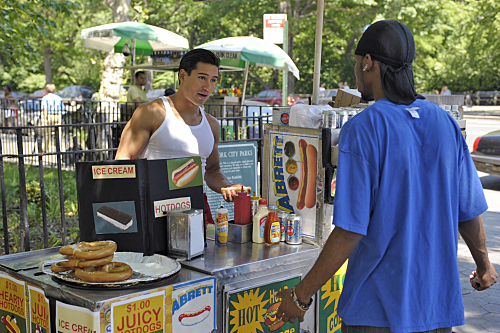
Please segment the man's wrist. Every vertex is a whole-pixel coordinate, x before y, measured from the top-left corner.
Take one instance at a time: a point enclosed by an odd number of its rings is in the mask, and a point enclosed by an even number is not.
[[[301,283],[300,283],[296,286],[295,287],[295,294],[297,298],[300,302],[305,304],[309,303],[312,297],[312,295],[307,295],[302,287]]]

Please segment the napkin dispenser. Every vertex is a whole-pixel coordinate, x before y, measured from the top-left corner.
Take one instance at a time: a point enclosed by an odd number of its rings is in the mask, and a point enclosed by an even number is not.
[[[187,210],[185,211],[172,211],[167,213],[168,247],[168,255],[189,260],[203,254],[205,241],[204,231],[203,212],[202,210]]]

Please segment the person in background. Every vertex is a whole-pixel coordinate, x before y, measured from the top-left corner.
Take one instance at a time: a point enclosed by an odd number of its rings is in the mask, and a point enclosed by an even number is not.
[[[342,322],[341,333],[382,333],[419,332],[452,333],[452,326],[464,325],[464,307],[457,259],[458,233],[462,235],[476,264],[476,269],[470,276],[470,283],[475,290],[482,291],[496,283],[498,275],[488,256],[484,226],[480,214],[488,209],[482,187],[462,133],[456,121],[434,103],[425,100],[415,92],[412,65],[415,54],[415,45],[411,30],[396,20],[383,20],[372,24],[361,37],[355,51],[355,68],[356,84],[364,100],[376,100],[373,104],[347,122],[340,132],[334,216],[333,221],[335,226],[315,264],[307,275],[293,288],[278,292],[276,296],[283,301],[275,316],[286,322],[302,321],[315,293],[331,278],[349,257],[347,270],[337,309]]]
[[[43,114],[43,126],[58,126],[57,129],[59,132],[59,142],[62,143],[61,133],[61,129],[60,125],[62,124],[62,111],[64,107],[61,97],[55,94],[56,88],[54,84],[48,83],[46,86],[47,95],[44,96],[41,101],[41,107]],[[52,135],[51,136],[53,128],[49,127],[44,129],[43,142],[43,148],[45,152],[49,152]],[[64,150],[61,144],[60,146],[61,151]]]
[[[2,101],[2,107],[4,111],[4,122],[3,126],[10,127],[15,125],[15,120],[17,116],[17,108],[14,102],[14,98],[11,87],[8,85],[4,85],[4,97]],[[6,130],[7,133],[14,133],[14,130]]]
[[[231,184],[221,170],[220,165],[218,147],[220,135],[220,126],[216,119],[210,115],[205,113],[202,107],[214,89],[219,76],[220,59],[210,51],[202,49],[193,49],[183,56],[180,63],[178,76],[180,84],[179,89],[175,94],[167,97],[161,97],[151,102],[140,105],[134,113],[131,119],[124,128],[115,159],[134,159],[138,157],[150,159],[168,159],[195,156],[201,156],[204,184],[217,193],[221,193],[226,201],[232,202],[237,190],[241,188],[242,184]],[[205,215],[207,223],[213,223],[206,195],[205,196]]]
[[[320,91],[324,91],[325,89],[325,84],[323,83],[321,83],[319,90]]]
[[[135,84],[131,86],[128,90],[127,95],[127,103],[143,103],[148,102],[147,96],[145,91],[143,89],[144,84],[145,86],[146,80],[146,75],[143,71],[139,71],[135,73]]]
[[[339,82],[338,85],[338,89],[342,89],[344,84],[343,82]]]
[[[447,86],[443,86],[441,91],[441,95],[451,95],[451,91],[449,90]]]
[[[349,89],[349,86],[346,80],[343,84],[343,87],[341,88],[345,89]]]
[[[165,88],[164,96],[170,96],[176,93],[176,91],[175,90],[171,88],[167,88],[166,90]]]
[[[436,89],[434,92],[434,94],[439,95],[440,94],[439,90]]]

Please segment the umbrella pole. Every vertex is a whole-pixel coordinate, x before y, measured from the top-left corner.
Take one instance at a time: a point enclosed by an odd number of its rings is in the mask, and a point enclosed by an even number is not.
[[[245,100],[246,92],[246,88],[248,76],[249,67],[249,63],[247,60],[245,63],[244,75],[243,82],[243,88],[242,93],[241,104],[243,107]],[[242,110],[243,112],[243,109]]]
[[[131,81],[133,86],[135,83],[135,69],[132,68],[135,66],[135,59],[136,45],[136,41],[135,39],[131,39],[132,49],[132,62],[131,77]]]
[[[313,86],[312,105],[318,105],[319,99],[320,75],[321,62],[322,42],[323,19],[324,9],[324,0],[317,0],[317,18],[316,25],[315,46],[314,69]]]

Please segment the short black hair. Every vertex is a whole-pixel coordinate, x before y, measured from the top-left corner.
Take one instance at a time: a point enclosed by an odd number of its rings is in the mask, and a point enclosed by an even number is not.
[[[184,55],[180,61],[179,70],[184,69],[189,76],[191,74],[192,70],[196,69],[199,62],[206,63],[206,64],[215,65],[218,69],[220,66],[220,61],[219,57],[212,52],[208,50],[199,48],[201,49],[195,49],[191,50]]]
[[[137,71],[135,74],[135,78],[138,78],[140,74],[147,74],[143,71]]]
[[[165,88],[164,95],[165,96],[170,96],[175,94],[176,92],[175,90],[171,88],[167,88],[166,90]]]

